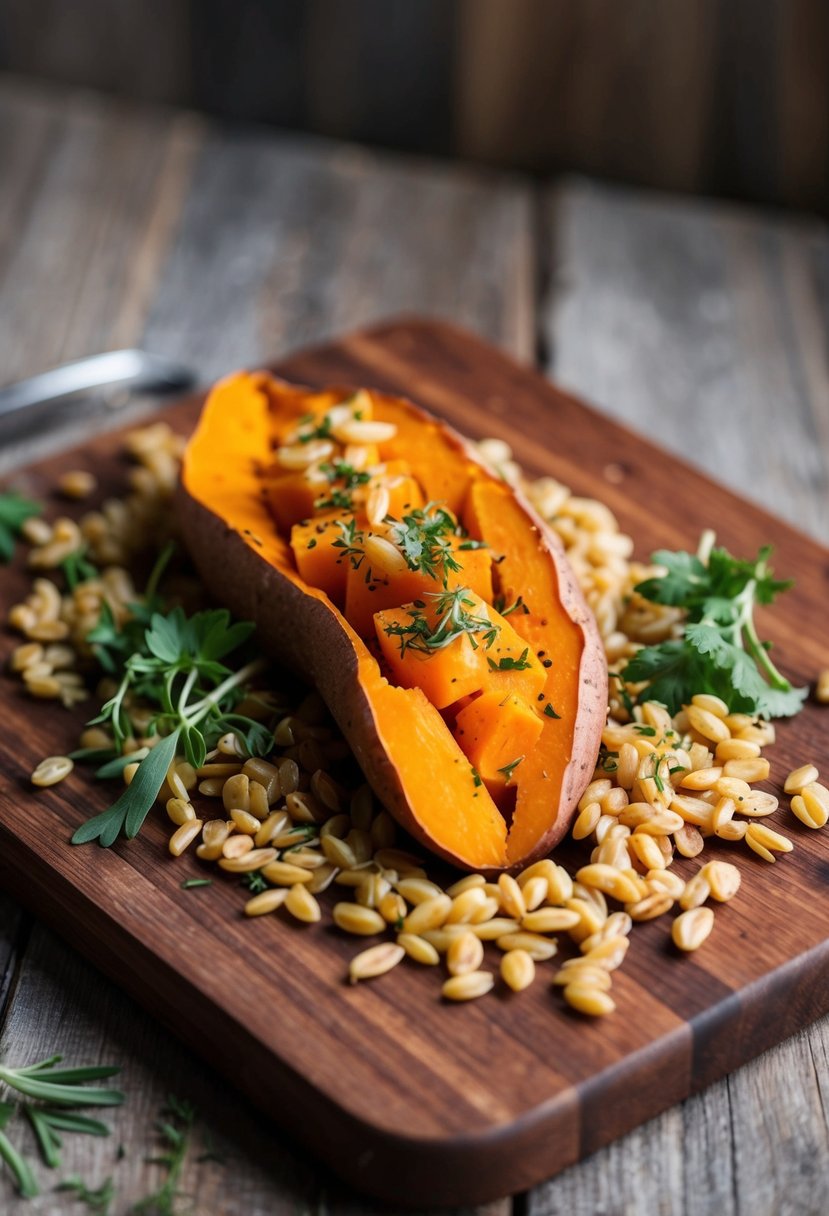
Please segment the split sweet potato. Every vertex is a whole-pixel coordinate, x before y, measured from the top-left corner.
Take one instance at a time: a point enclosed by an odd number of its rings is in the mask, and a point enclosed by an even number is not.
[[[593,773],[606,706],[607,676],[601,640],[556,537],[518,494],[486,469],[459,435],[407,401],[375,392],[334,389],[318,392],[282,383],[265,373],[237,373],[214,387],[184,456],[180,513],[186,542],[208,588],[240,617],[255,620],[263,646],[317,686],[380,800],[408,831],[430,849],[465,869],[513,869],[549,851],[566,834],[582,791]],[[348,621],[347,590],[359,570],[372,575],[369,512],[380,500],[386,513],[379,532],[412,505],[420,521],[445,511],[453,536],[446,545],[462,568],[427,592],[415,572],[386,570],[382,603],[362,594]],[[441,607],[440,595],[462,597],[464,619],[479,622],[433,649],[422,643]],[[478,571],[477,589],[463,578],[463,560],[471,553],[487,553],[492,561],[468,560]],[[311,469],[291,467],[303,460],[303,443],[316,459]],[[400,491],[377,500],[376,487]]]

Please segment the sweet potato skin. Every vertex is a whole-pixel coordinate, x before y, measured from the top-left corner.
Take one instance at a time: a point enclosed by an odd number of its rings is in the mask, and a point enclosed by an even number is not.
[[[302,587],[259,556],[253,546],[221,516],[187,491],[186,483],[180,486],[177,503],[183,536],[208,591],[240,618],[254,620],[265,650],[316,686],[325,700],[375,792],[397,821],[427,848],[454,863],[469,867],[469,862],[425,832],[409,804],[397,770],[383,746],[372,700],[360,681],[357,637],[326,597],[309,595]],[[566,835],[575,815],[577,803],[594,770],[607,706],[607,673],[602,643],[593,617],[584,600],[557,536],[542,522],[524,496],[517,492],[515,498],[537,538],[538,546],[555,566],[559,602],[584,639],[579,669],[578,705],[569,760],[562,776],[558,804],[546,830],[523,855],[499,866],[478,867],[518,869],[546,854]],[[440,425],[443,440],[466,460],[483,468],[473,448],[458,433],[408,402],[405,406],[428,426]]]

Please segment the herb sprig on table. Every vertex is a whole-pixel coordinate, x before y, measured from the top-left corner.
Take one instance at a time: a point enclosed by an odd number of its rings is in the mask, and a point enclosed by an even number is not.
[[[771,644],[760,640],[754,620],[754,606],[770,604],[793,584],[775,579],[769,561],[771,546],[763,546],[754,560],[737,559],[723,548],[712,548],[707,561],[687,552],[657,551],[651,560],[665,571],[639,584],[634,590],[651,602],[683,608],[686,614],[682,637],[640,649],[623,670],[624,683],[647,685],[638,698],[660,701],[673,714],[703,690],[721,697],[732,711],[768,718],[790,716],[799,712],[808,690],[794,687],[779,671],[770,657]]]
[[[52,1168],[59,1167],[63,1133],[71,1132],[104,1136],[109,1135],[109,1129],[98,1120],[77,1113],[77,1108],[118,1106],[124,1101],[124,1094],[118,1090],[88,1086],[88,1082],[111,1077],[121,1071],[116,1066],[96,1065],[57,1069],[62,1058],[59,1054],[32,1065],[18,1068],[0,1065],[0,1082],[21,1095],[24,1101],[19,1105],[34,1130],[44,1161]],[[30,1198],[39,1192],[31,1165],[13,1146],[4,1130],[18,1107],[12,1101],[1,1101],[0,1106],[0,1155],[11,1171],[21,1195]]]
[[[113,751],[82,750],[73,754],[75,759],[104,762],[97,772],[100,777],[118,776],[128,762],[140,761],[133,779],[110,808],[86,821],[71,838],[76,845],[97,839],[102,846],[110,847],[123,831],[127,839],[136,836],[157,796],[176,752],[182,752],[195,769],[204,763],[207,751],[226,733],[235,733],[248,756],[268,754],[273,744],[272,734],[262,723],[235,711],[248,683],[266,664],[261,658],[246,662],[233,669],[224,660],[240,652],[254,630],[249,622],[233,622],[225,609],[202,611],[188,616],[180,606],[165,612],[157,586],[170,552],[164,553],[153,571],[143,600],[130,604],[128,619],[119,623],[106,607],[88,638],[103,669],[119,682],[116,690],[90,724],[108,727],[114,737]],[[143,752],[124,753],[124,745],[131,732],[127,703],[134,696],[153,710],[147,730],[148,737],[158,736],[158,743]]]
[[[434,620],[425,614],[426,600],[416,600],[408,610],[409,619],[406,623],[392,622],[383,625],[386,635],[399,638],[401,656],[409,649],[428,654],[445,647],[465,634],[474,648],[478,646],[477,638],[481,637],[487,649],[493,644],[501,628],[485,615],[477,615],[473,610],[476,604],[468,587],[460,587],[449,591],[428,593],[426,597],[434,607]]]
[[[15,541],[27,519],[41,514],[43,509],[42,505],[15,492],[1,492],[0,497],[0,561],[5,563],[11,560],[14,550]]]

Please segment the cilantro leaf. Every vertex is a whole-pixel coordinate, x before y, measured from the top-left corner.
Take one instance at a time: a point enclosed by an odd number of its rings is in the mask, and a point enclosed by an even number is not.
[[[792,583],[774,578],[769,562],[771,546],[763,546],[754,560],[738,559],[722,548],[712,548],[706,565],[695,555],[683,552],[657,551],[651,559],[665,571],[644,581],[634,590],[650,602],[682,608],[686,614],[682,637],[641,649],[626,665],[623,674],[625,684],[646,684],[639,698],[661,701],[673,714],[696,693],[709,692],[722,698],[732,711],[769,717],[794,715],[801,708],[807,689],[795,689],[773,664],[769,654],[770,646],[759,639],[752,614],[756,603],[769,604]]]

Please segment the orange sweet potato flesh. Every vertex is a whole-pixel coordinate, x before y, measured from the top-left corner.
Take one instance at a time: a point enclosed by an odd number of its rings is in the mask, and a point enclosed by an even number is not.
[[[510,614],[510,624],[549,665],[543,694],[560,717],[544,716],[539,740],[514,773],[515,808],[510,824],[475,774],[440,713],[419,688],[403,689],[388,682],[371,652],[324,591],[302,580],[295,566],[289,536],[279,533],[262,484],[276,438],[302,416],[338,404],[353,390],[339,387],[321,393],[285,384],[265,373],[241,372],[221,381],[210,394],[184,457],[180,506],[184,538],[209,590],[241,618],[255,620],[263,646],[278,659],[292,666],[319,689],[379,799],[408,831],[431,850],[463,868],[488,871],[514,869],[549,852],[570,827],[578,800],[594,769],[607,701],[607,674],[600,637],[557,540],[522,498],[484,468],[460,435],[405,400],[372,392],[373,418],[397,424],[396,440],[380,447],[382,460],[403,452],[426,498],[443,503],[504,558],[497,567],[501,593],[508,603],[520,593],[531,611]]]

